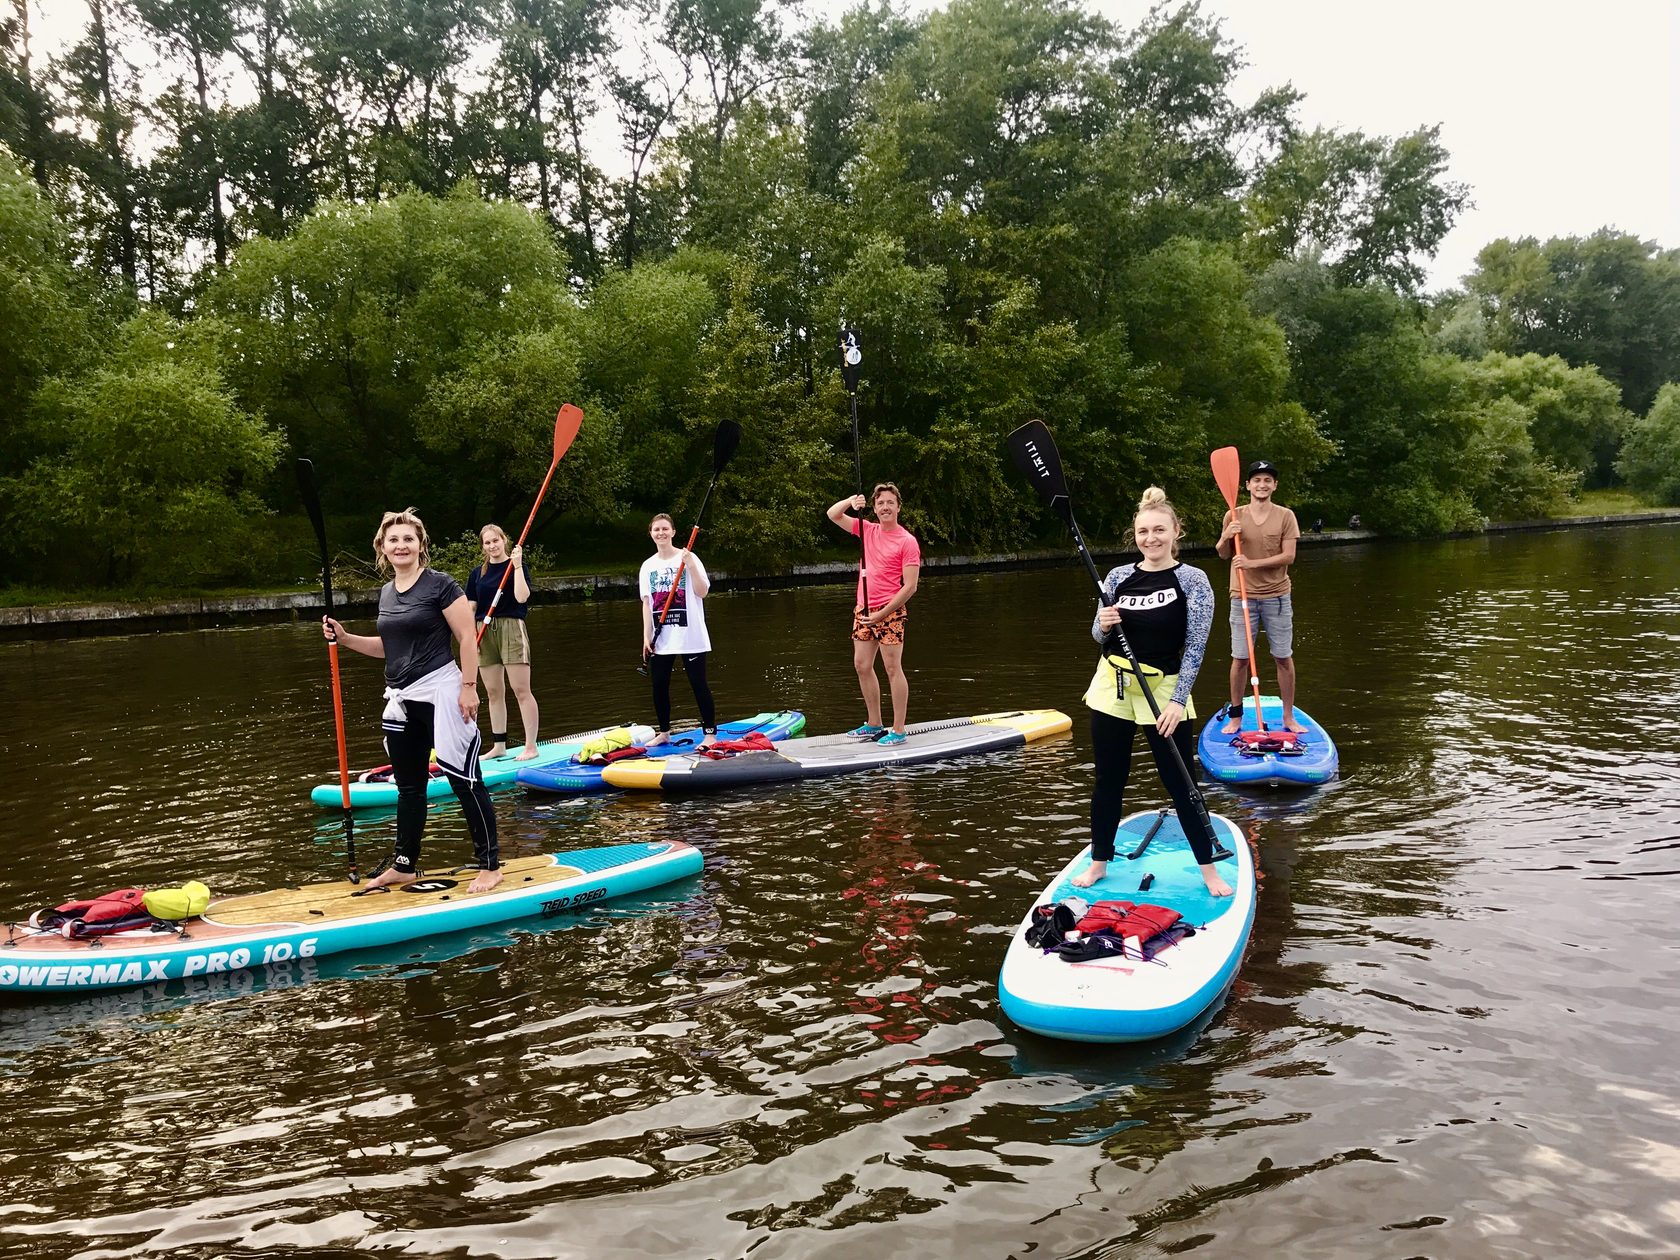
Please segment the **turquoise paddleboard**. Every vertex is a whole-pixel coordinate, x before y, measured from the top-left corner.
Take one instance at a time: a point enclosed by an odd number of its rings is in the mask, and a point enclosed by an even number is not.
[[[1076,888],[1070,881],[1090,865],[1089,847],[1073,859],[1034,901],[1034,908],[1075,896],[1087,902],[1126,901],[1174,909],[1197,930],[1145,960],[1136,955],[1072,962],[1027,941],[1026,932],[1036,918],[1031,908],[1014,933],[999,976],[1000,1004],[1005,1015],[1019,1027],[1049,1037],[1080,1042],[1130,1042],[1164,1037],[1186,1026],[1221,999],[1235,975],[1250,936],[1256,908],[1257,880],[1251,849],[1235,825],[1222,815],[1212,815],[1215,832],[1228,855],[1215,864],[1235,895],[1222,899],[1210,896],[1176,816],[1168,810],[1133,814],[1120,823],[1114,857],[1104,878],[1090,888]]]

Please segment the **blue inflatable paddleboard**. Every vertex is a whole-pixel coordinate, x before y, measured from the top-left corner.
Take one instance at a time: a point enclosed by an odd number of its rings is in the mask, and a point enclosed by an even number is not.
[[[1269,749],[1245,742],[1239,736],[1220,733],[1227,719],[1222,706],[1202,729],[1198,743],[1198,755],[1207,774],[1224,783],[1272,787],[1312,786],[1324,783],[1337,775],[1339,762],[1336,747],[1327,731],[1298,705],[1294,709],[1294,716],[1305,729],[1298,739],[1299,752]],[[1282,703],[1277,696],[1261,696],[1261,717],[1269,731],[1282,731]],[[1252,732],[1258,730],[1251,697],[1244,707],[1244,730]]]
[[[516,781],[531,791],[548,793],[571,794],[613,790],[603,777],[604,765],[581,764],[568,760],[537,766],[528,766],[517,772]],[[765,712],[744,720],[720,724],[716,735],[719,742],[737,739],[756,731],[772,741],[778,741],[798,735],[805,727],[805,716],[799,711]],[[661,758],[673,758],[694,754],[704,736],[703,730],[697,727],[676,732],[664,743],[656,746],[646,755]]]
[[[1091,864],[1089,847],[1072,860],[1035,901],[1034,908],[1075,896],[1086,902],[1123,901],[1175,909],[1196,931],[1144,960],[1135,954],[1072,962],[1027,941],[1024,935],[1036,918],[1031,908],[1014,933],[998,979],[1003,1014],[1019,1027],[1048,1037],[1081,1042],[1109,1043],[1151,1040],[1183,1029],[1222,998],[1238,969],[1253,926],[1258,891],[1251,847],[1232,822],[1219,814],[1211,815],[1216,834],[1228,856],[1216,859],[1216,868],[1233,890],[1232,897],[1211,897],[1175,814],[1163,810],[1130,815],[1119,825],[1115,855],[1104,878],[1089,888],[1077,888],[1070,881]]]

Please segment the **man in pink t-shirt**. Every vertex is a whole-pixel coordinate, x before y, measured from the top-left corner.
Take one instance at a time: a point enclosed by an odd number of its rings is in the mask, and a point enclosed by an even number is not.
[[[909,687],[902,661],[908,602],[917,590],[921,557],[916,538],[897,523],[902,502],[898,488],[890,482],[876,485],[871,498],[878,523],[862,518],[867,502],[861,494],[839,500],[828,509],[828,518],[848,533],[862,538],[863,559],[853,620],[854,664],[866,710],[866,723],[849,733],[889,746],[905,741]],[[882,725],[881,690],[874,666],[878,655],[885,667],[892,698],[894,723],[890,732]]]

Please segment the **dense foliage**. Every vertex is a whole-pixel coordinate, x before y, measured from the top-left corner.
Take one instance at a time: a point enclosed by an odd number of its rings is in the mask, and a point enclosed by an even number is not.
[[[1283,495],[1303,516],[1415,535],[1550,511],[1577,486],[1614,482],[1673,498],[1673,380],[1680,378],[1680,257],[1609,229],[1587,240],[1493,242],[1462,293],[1422,296],[1423,267],[1467,202],[1433,127],[1392,138],[1301,127],[1292,88],[1235,97],[1241,53],[1195,5],[1159,8],[1125,29],[1068,0],[961,0],[914,20],[877,3],[803,28],[771,0],[92,0],[83,38],[45,61],[31,47],[26,3],[0,24],[0,491],[10,537],[0,579],[105,585],[252,581],[297,576],[297,550],[270,545],[277,513],[295,512],[289,458],[312,456],[334,517],[416,503],[441,537],[493,518],[516,525],[545,469],[555,408],[576,401],[588,418],[549,495],[550,551],[582,523],[692,508],[707,480],[711,428],[729,415],[747,435],[720,488],[709,548],[725,565],[778,568],[822,545],[822,507],[852,487],[849,413],[832,343],[842,321],[863,332],[863,475],[905,487],[908,523],[932,545],[975,550],[1019,545],[1054,528],[1007,467],[1002,437],[1028,417],[1051,423],[1092,533],[1122,535],[1142,486],[1161,483],[1204,535],[1221,510],[1206,452],[1230,443],[1283,467]]]

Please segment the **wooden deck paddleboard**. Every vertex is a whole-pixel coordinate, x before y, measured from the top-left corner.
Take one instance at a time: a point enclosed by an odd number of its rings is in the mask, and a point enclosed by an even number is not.
[[[341,880],[213,900],[205,914],[176,929],[145,929],[74,940],[19,924],[8,925],[0,942],[0,994],[91,990],[192,977],[394,943],[521,918],[551,917],[698,873],[703,866],[700,851],[683,842],[625,844],[515,859],[503,863],[503,884],[488,893],[468,893],[474,869],[434,873],[406,886],[376,891]]]

